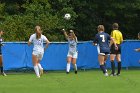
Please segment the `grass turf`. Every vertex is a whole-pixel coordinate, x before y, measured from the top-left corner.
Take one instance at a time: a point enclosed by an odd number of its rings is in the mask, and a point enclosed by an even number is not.
[[[50,72],[46,74],[43,75],[40,79],[36,78],[34,73],[24,73],[10,74],[6,77],[0,76],[0,93],[139,93],[140,88],[140,71],[138,70],[127,70],[129,71],[123,70],[121,76],[109,77],[105,77],[100,70],[93,70],[91,71],[82,71],[77,73],[79,74],[75,75],[71,70],[71,73],[67,75],[65,72]]]

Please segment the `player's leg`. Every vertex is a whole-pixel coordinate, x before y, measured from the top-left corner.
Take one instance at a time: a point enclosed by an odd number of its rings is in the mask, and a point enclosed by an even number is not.
[[[4,73],[3,66],[3,62],[2,55],[0,55],[0,66],[1,74],[4,76],[8,76]]]
[[[106,61],[108,57],[108,54],[106,54],[104,60],[104,65],[106,68]],[[106,70],[107,72],[107,67]]]
[[[67,57],[67,62],[66,71],[67,75],[70,71],[70,64],[72,60],[72,57],[70,56]]]
[[[72,57],[72,62],[75,72],[76,75],[77,73],[77,64],[76,63],[78,54],[79,53],[75,52]]]
[[[118,70],[117,74],[119,77],[121,70],[121,54],[117,54],[116,57],[116,59],[118,63]]]
[[[40,76],[43,75],[43,68],[40,63],[40,61],[41,61],[43,57],[43,53],[42,52],[38,58],[39,59],[38,62],[38,67],[40,72]]]
[[[114,60],[116,55],[114,54],[110,54],[110,58],[111,66],[111,72],[110,76],[115,76],[115,64]]]
[[[34,71],[35,71],[37,77],[40,78],[39,70],[38,65],[38,60],[37,55],[32,54],[32,58],[34,67]]]
[[[72,60],[72,55],[69,51],[67,57],[67,62],[66,71],[67,75],[70,71],[70,64]]]
[[[99,53],[98,58],[100,65],[100,67],[103,72],[105,75],[106,76],[108,76],[106,68],[104,65],[104,63],[105,55],[100,55]]]
[[[106,65],[106,61],[108,57],[108,55],[105,55],[104,62],[105,67]]]
[[[112,44],[111,47],[110,52],[111,50],[110,56],[111,68],[111,72],[110,76],[115,76],[115,64],[114,59],[115,61],[116,52],[114,44]]]

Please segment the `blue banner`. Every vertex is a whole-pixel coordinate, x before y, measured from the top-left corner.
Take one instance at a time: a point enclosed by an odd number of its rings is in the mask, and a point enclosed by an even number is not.
[[[16,42],[6,42],[4,46],[2,48],[3,57],[4,69],[7,70],[15,69],[20,68],[31,68],[33,67],[32,62],[32,53],[33,45],[29,46],[28,47],[27,43],[20,42],[14,43]],[[44,56],[41,62],[42,65],[45,70],[65,70],[66,66],[67,55],[68,49],[68,43],[51,43],[46,51],[45,50]],[[78,43],[78,55],[77,64],[78,68],[82,69],[86,69],[99,68],[98,57],[97,51],[97,47],[92,45],[92,42],[88,41],[90,42],[82,42]],[[121,45],[122,47],[122,66],[125,67],[140,67],[140,62],[139,64],[140,56],[140,52],[135,52],[134,49],[136,48],[140,48],[140,41],[126,41]],[[110,68],[110,65],[109,56],[107,62],[107,67]],[[117,64],[116,65],[117,67]]]

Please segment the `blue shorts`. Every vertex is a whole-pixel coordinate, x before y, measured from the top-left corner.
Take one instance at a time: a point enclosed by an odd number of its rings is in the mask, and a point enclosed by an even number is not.
[[[103,49],[102,51],[98,45],[97,47],[98,55],[110,55],[110,53],[109,49],[103,51]]]

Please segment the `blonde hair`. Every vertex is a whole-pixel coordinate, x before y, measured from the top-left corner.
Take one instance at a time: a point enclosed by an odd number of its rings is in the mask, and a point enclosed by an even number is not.
[[[104,31],[105,29],[103,25],[98,25],[98,30],[100,31]]]

